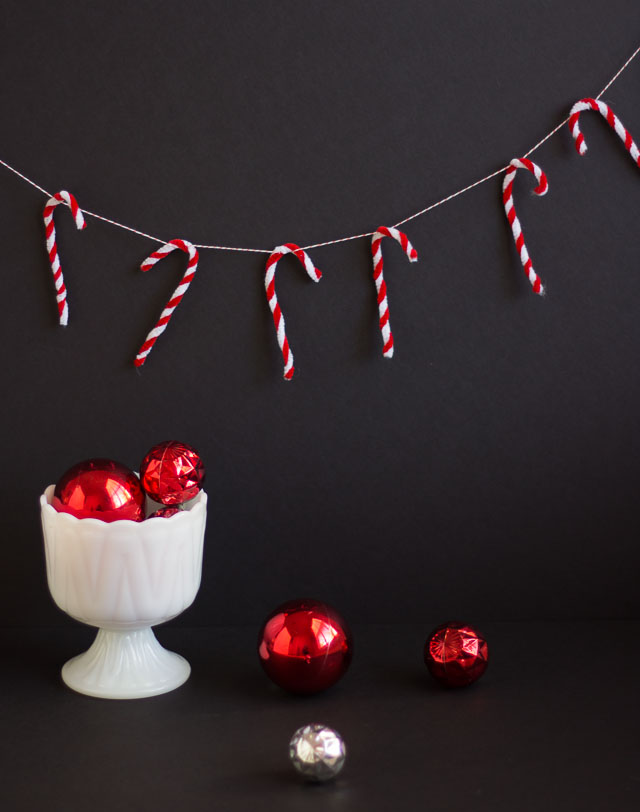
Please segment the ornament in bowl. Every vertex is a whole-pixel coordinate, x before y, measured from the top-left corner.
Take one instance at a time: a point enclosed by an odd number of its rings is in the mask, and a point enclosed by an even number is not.
[[[146,455],[140,466],[140,475],[142,487],[151,500],[165,506],[181,506],[198,495],[204,481],[205,471],[201,458],[195,450],[186,444],[174,441],[167,441],[154,446]]]

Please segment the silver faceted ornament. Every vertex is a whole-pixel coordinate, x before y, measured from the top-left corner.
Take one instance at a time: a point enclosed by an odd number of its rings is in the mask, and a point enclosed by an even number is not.
[[[346,758],[346,748],[343,740],[338,732],[322,724],[310,724],[300,728],[294,733],[289,746],[289,757],[296,770],[308,781],[324,782],[335,778],[342,769]]]

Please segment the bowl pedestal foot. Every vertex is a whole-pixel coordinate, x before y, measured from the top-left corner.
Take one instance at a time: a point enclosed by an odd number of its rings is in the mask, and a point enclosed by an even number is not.
[[[183,684],[189,677],[191,669],[189,664],[182,656],[164,649],[159,643],[150,626],[131,630],[112,630],[100,629],[92,646],[85,652],[69,660],[60,671],[66,685],[75,691],[91,696],[112,699],[132,699],[152,696],[171,691]]]

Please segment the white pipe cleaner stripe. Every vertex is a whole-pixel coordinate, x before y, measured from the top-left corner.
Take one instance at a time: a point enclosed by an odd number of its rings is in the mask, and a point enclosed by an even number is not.
[[[624,144],[633,161],[640,167],[640,152],[631,135],[606,103],[590,98],[585,98],[574,104],[570,112],[569,124],[577,151],[582,155],[587,152],[587,145],[579,127],[579,117],[581,112],[591,110],[598,112],[602,115]]]
[[[154,328],[149,332],[136,357],[134,363],[139,367],[144,364],[157,339],[165,330],[176,308],[184,295],[196,273],[199,256],[198,252],[194,245],[186,240],[174,239],[162,246],[149,256],[140,266],[142,271],[148,271],[160,260],[173,251],[179,249],[187,253],[189,258],[186,271],[180,283],[173,293],[169,301],[162,312]]]
[[[293,355],[288,342],[285,331],[285,321],[275,293],[275,273],[278,262],[286,253],[293,253],[303,265],[308,275],[314,282],[318,282],[322,276],[321,270],[317,269],[305,251],[292,243],[288,243],[275,248],[271,254],[266,264],[265,277],[265,287],[268,304],[272,312],[278,343],[282,352],[284,363],[284,380],[291,380],[294,374]]]
[[[68,325],[68,313],[67,292],[63,277],[57,246],[53,215],[56,207],[61,204],[68,206],[71,210],[77,229],[84,229],[86,225],[83,215],[74,196],[67,191],[63,190],[57,193],[48,200],[43,211],[43,216],[45,228],[46,246],[54,281],[60,325],[64,326]]]
[[[376,287],[379,316],[379,322],[383,343],[383,356],[390,359],[394,354],[393,338],[390,326],[386,284],[383,275],[383,260],[381,244],[384,237],[394,238],[403,248],[410,262],[415,262],[418,258],[417,253],[404,233],[393,227],[379,227],[373,235],[371,247],[373,262],[373,276]]]
[[[512,159],[504,178],[503,187],[503,200],[506,216],[511,227],[515,243],[524,269],[535,293],[540,295],[544,294],[544,288],[539,277],[535,271],[525,244],[521,226],[514,207],[512,187],[515,176],[518,169],[525,169],[531,172],[537,179],[538,185],[534,190],[535,194],[542,196],[548,192],[548,184],[546,176],[539,166],[528,159]]]

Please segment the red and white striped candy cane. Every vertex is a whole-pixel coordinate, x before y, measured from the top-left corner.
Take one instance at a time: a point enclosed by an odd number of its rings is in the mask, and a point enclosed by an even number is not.
[[[197,250],[190,242],[180,239],[174,239],[162,246],[150,255],[140,266],[142,271],[148,271],[161,259],[177,249],[184,251],[189,257],[187,269],[180,283],[173,293],[169,301],[162,312],[159,319],[153,329],[149,332],[134,361],[135,365],[139,367],[144,364],[157,339],[165,330],[176,308],[182,299],[196,273],[199,255]]]
[[[518,169],[525,169],[531,172],[537,179],[538,185],[534,190],[535,194],[542,196],[548,191],[548,184],[546,176],[539,166],[528,159],[512,159],[504,178],[503,187],[503,201],[506,215],[512,230],[515,242],[522,264],[533,289],[534,293],[542,295],[544,291],[541,281],[534,269],[525,244],[520,223],[516,215],[512,192],[513,182]]]
[[[322,276],[321,271],[316,268],[306,252],[292,242],[275,247],[267,262],[265,276],[265,286],[268,303],[272,313],[278,342],[282,352],[284,361],[284,380],[291,380],[294,374],[293,355],[288,342],[285,331],[285,321],[275,293],[275,273],[278,261],[286,254],[293,253],[303,265],[308,275],[314,282],[318,282]]]
[[[48,200],[44,208],[43,215],[46,239],[46,246],[54,279],[59,317],[59,324],[64,326],[68,325],[68,314],[67,293],[63,278],[57,246],[55,228],[53,220],[53,214],[56,207],[60,204],[64,204],[70,207],[77,229],[84,229],[86,225],[83,215],[74,196],[67,191],[63,190],[58,192]]]
[[[579,127],[579,117],[581,112],[592,110],[600,113],[623,142],[633,161],[640,167],[640,152],[630,134],[609,106],[603,102],[588,97],[575,103],[571,109],[570,114],[569,124],[576,148],[580,155],[584,155],[587,150],[587,145]]]
[[[394,351],[394,343],[390,327],[386,285],[383,275],[383,259],[381,247],[381,243],[384,237],[394,238],[403,248],[410,262],[416,262],[418,258],[417,253],[404,233],[395,228],[382,226],[378,228],[373,235],[371,248],[373,260],[373,276],[376,287],[379,313],[379,323],[383,341],[383,357],[392,358]]]

